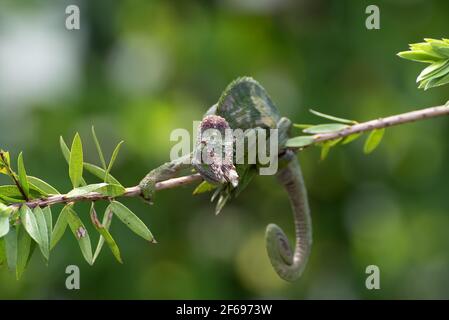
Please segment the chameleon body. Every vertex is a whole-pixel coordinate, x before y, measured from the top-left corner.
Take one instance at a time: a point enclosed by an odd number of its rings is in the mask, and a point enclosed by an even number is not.
[[[295,249],[292,250],[287,237],[280,227],[274,224],[269,224],[266,229],[266,248],[272,265],[280,277],[288,281],[296,280],[302,273],[309,257],[312,241],[311,219],[306,190],[301,171],[296,154],[290,150],[283,148],[288,137],[291,124],[290,120],[280,116],[276,107],[262,86],[252,78],[244,77],[235,80],[227,87],[217,103],[207,111],[200,126],[200,136],[193,152],[185,157],[166,163],[150,172],[140,183],[144,199],[151,201],[153,197],[156,182],[175,177],[181,170],[194,168],[207,181],[219,185],[213,197],[219,196],[216,212],[220,211],[228,199],[236,196],[246,187],[256,171],[258,165],[243,164],[234,166],[229,160],[229,154],[222,154],[225,160],[217,165],[201,163],[199,156],[208,143],[200,138],[204,128],[213,128],[220,131],[227,127],[244,130],[260,128],[265,130],[278,129],[279,153],[279,169],[276,175],[279,182],[287,192],[292,207],[295,224]]]

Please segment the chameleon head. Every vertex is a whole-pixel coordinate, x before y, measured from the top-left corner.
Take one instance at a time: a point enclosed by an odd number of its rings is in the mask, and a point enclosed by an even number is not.
[[[239,178],[233,163],[233,141],[229,124],[223,117],[215,115],[209,115],[204,117],[199,126],[199,133],[192,161],[193,165],[203,178],[212,183],[216,183],[223,184],[229,182],[234,187],[237,187]]]

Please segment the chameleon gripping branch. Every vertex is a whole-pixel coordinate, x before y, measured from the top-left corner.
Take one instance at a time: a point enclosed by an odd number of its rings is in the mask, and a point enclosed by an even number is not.
[[[345,129],[331,133],[314,135],[314,143],[323,142],[346,137],[352,134],[370,131],[374,129],[379,129],[413,122],[421,120],[444,116],[449,116],[449,105],[436,106],[395,115],[384,118],[377,119],[353,125]],[[55,204],[62,204],[71,202],[90,201],[107,200],[108,197],[96,192],[92,192],[81,196],[69,197],[63,194],[51,196],[47,198],[36,199],[25,203],[31,208],[38,206],[43,207]],[[156,183],[155,189],[157,191],[176,188],[182,186],[202,181],[203,179],[198,173],[186,176],[164,180]],[[123,197],[139,197],[143,194],[140,186],[128,187]],[[10,206],[17,208],[24,203],[18,203]],[[298,152],[298,148],[291,148]]]
[[[312,244],[312,224],[306,189],[296,153],[311,145],[318,145],[328,141],[339,141],[343,138],[360,133],[425,119],[449,115],[449,104],[424,109],[359,123],[353,123],[339,130],[306,136],[307,145],[289,145],[291,120],[280,116],[276,107],[262,86],[252,78],[242,76],[228,86],[216,105],[212,106],[206,113],[200,126],[200,135],[194,150],[191,154],[164,164],[149,172],[137,186],[124,189],[119,193],[82,192],[84,193],[53,194],[29,200],[19,203],[9,202],[9,209],[22,212],[24,207],[40,212],[41,208],[46,209],[55,204],[73,204],[83,201],[93,202],[100,200],[110,200],[115,213],[119,215],[129,214],[124,206],[114,200],[118,197],[139,197],[151,202],[156,191],[174,188],[204,180],[216,186],[216,191],[211,199],[218,198],[216,213],[220,212],[228,200],[234,197],[244,189],[253,176],[251,172],[258,168],[252,164],[233,165],[232,153],[212,154],[212,159],[225,159],[224,162],[203,163],[200,156],[204,150],[209,151],[209,146],[214,144],[213,140],[202,137],[202,132],[209,128],[223,130],[227,128],[236,129],[278,129],[279,147],[278,151],[279,169],[276,175],[281,187],[286,191],[292,208],[295,230],[295,245],[293,249],[288,239],[280,227],[274,224],[268,224],[265,235],[267,252],[274,269],[281,278],[288,281],[293,281],[300,277],[307,263]],[[114,254],[121,261],[118,250],[106,229],[108,221],[103,225],[98,222],[95,212],[91,210],[91,216],[97,228],[107,235]],[[80,242],[84,236],[85,230],[77,216],[72,212],[70,216],[76,227],[76,234]],[[141,221],[134,217],[135,226],[134,231],[146,239],[154,242],[151,233],[142,229]],[[90,264],[96,260],[87,251],[84,247],[83,255]],[[181,170],[193,169],[198,173],[179,177]],[[19,170],[19,177],[26,177],[26,173]],[[109,167],[104,180],[108,179]],[[10,175],[15,178],[16,174],[11,171]],[[77,135],[71,148],[74,149]],[[192,161],[185,161],[185,157],[189,157]],[[5,158],[2,163],[10,162]],[[78,147],[82,150],[81,141]],[[83,179],[81,174],[77,179]]]

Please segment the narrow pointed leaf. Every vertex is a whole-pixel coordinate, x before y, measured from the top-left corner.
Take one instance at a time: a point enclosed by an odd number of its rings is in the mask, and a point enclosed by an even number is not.
[[[60,138],[60,145],[62,153],[67,163],[68,165],[70,161],[70,151],[67,145],[61,135]],[[83,178],[81,176],[81,185],[87,185],[87,184]]]
[[[108,231],[109,229],[112,221],[113,215],[113,213],[108,207],[105,212],[103,217],[102,224]],[[102,236],[100,236],[95,252],[93,259],[93,261],[96,261],[100,253],[105,241],[105,238]]]
[[[70,150],[64,140],[62,136],[60,136],[60,145],[61,151],[67,163],[69,163],[70,159]]]
[[[320,158],[322,161],[326,159],[329,153],[331,147],[327,144],[324,144],[321,149]]]
[[[105,240],[114,256],[119,263],[123,263],[121,257],[119,248],[111,235],[106,227],[102,224],[99,221],[93,204],[92,203],[91,210],[91,214],[90,212],[92,222],[97,231],[100,233],[101,237]],[[96,257],[95,254],[93,260],[95,263],[95,260],[98,255]]]
[[[29,184],[27,178],[26,170],[25,169],[23,160],[23,156],[22,152],[21,152],[18,157],[18,176],[20,185],[26,196],[27,197],[29,197]]]
[[[221,212],[228,200],[230,195],[229,193],[224,193],[226,194],[221,194],[218,201],[216,206],[215,213],[217,215]]]
[[[371,132],[365,142],[364,149],[364,154],[368,154],[375,150],[380,143],[383,137],[385,130],[384,128],[380,129],[376,129]]]
[[[107,170],[106,169],[105,182],[108,178],[109,173],[112,169],[113,165],[114,164],[120,150],[121,146],[122,145],[124,141],[121,141],[116,147],[113,152]]]
[[[83,172],[83,152],[81,139],[78,133],[77,133],[74,138],[71,149],[70,153],[69,170],[69,175],[72,182],[73,187],[76,188],[80,185]]]
[[[88,264],[92,265],[93,263],[92,250],[90,238],[87,230],[75,211],[70,207],[68,207],[68,211],[67,220],[71,230],[77,240],[81,250],[83,256],[88,263]]]
[[[7,261],[6,254],[5,241],[3,237],[1,238],[0,239],[0,266],[3,266]]]
[[[47,195],[51,195],[60,194],[58,190],[46,182],[36,177],[30,176],[28,176],[28,181],[30,184],[30,188],[35,189],[38,191]]]
[[[129,209],[121,203],[116,201],[112,201],[109,207],[116,216],[135,233],[145,239],[151,242],[156,242],[152,234],[145,224]]]
[[[107,185],[106,183],[99,183],[97,184],[92,184],[81,187],[76,188],[70,191],[67,195],[69,197],[73,197],[80,196],[96,191],[101,188]]]
[[[23,198],[23,197],[16,185],[2,185],[4,186],[0,186],[0,194],[1,196],[5,196],[13,198]]]
[[[293,124],[293,127],[300,129],[305,129],[313,126],[315,125],[309,124]]]
[[[92,131],[92,135],[97,149],[101,163],[104,169],[106,169],[106,164],[104,156],[98,139],[96,134],[94,126],[92,126],[91,131]]]
[[[348,125],[337,123],[333,123],[335,124],[322,124],[314,126],[308,128],[303,130],[304,133],[313,134],[319,134],[335,132],[349,127]]]
[[[103,169],[95,165],[88,163],[85,162],[84,165],[84,169],[100,179],[104,179],[104,178],[106,175],[106,170]],[[120,185],[119,181],[110,174],[108,174],[106,181],[108,183]]]
[[[203,181],[197,186],[193,192],[193,195],[195,195],[203,193],[208,192],[217,188],[217,185],[214,185],[206,181]]]
[[[319,117],[327,119],[334,121],[343,123],[348,124],[356,124],[357,122],[358,121],[346,119],[330,115],[310,109],[309,111],[313,114]]]
[[[69,207],[67,204],[61,211],[56,222],[52,232],[51,239],[50,250],[52,250],[56,245],[62,237],[68,225],[67,216],[69,212]]]
[[[96,191],[102,194],[111,198],[117,197],[123,195],[126,191],[126,190],[123,186],[115,184],[107,184]]]
[[[31,246],[32,240],[30,236],[22,226],[17,227],[17,254],[16,277],[18,281],[20,279],[28,263],[31,250]]]
[[[354,133],[356,134],[352,134],[344,138],[342,142],[343,145],[348,144],[353,141],[360,137],[363,134],[361,133]]]
[[[4,151],[0,149],[1,154],[2,153],[4,160],[5,158],[6,164],[0,157],[0,174],[3,174],[8,175],[9,173],[8,167],[10,167],[10,157],[9,152]]]
[[[33,213],[30,208],[29,209],[26,205],[22,205],[19,212],[21,221],[26,230],[33,240],[39,244],[41,244],[42,243],[41,236],[35,215]]]
[[[39,231],[40,239],[39,247],[41,252],[46,260],[50,259],[49,258],[50,245],[49,241],[50,235],[51,230],[47,230],[47,223],[42,209],[38,206],[33,210],[36,220]]]
[[[9,233],[10,227],[9,218],[8,216],[4,216],[0,215],[0,237],[6,236],[5,235]]]
[[[17,261],[17,233],[15,228],[11,228],[8,234],[4,237],[5,241],[5,248],[7,260],[8,267],[11,271],[16,269]]]
[[[415,50],[411,51],[407,51],[399,52],[397,55],[402,58],[409,60],[415,61],[417,62],[430,63],[439,61],[443,59],[441,56],[424,51],[418,50]]]
[[[314,137],[312,136],[298,136],[287,140],[286,145],[286,147],[299,148],[305,147],[310,145],[313,144],[314,140]]]
[[[47,228],[48,239],[48,243],[51,244],[51,237],[53,225],[52,224],[52,215],[51,210],[49,206],[48,206],[43,209],[42,210],[45,220]]]

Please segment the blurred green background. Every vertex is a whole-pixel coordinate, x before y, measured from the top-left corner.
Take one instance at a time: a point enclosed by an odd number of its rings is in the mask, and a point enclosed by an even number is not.
[[[309,108],[361,121],[443,103],[449,99],[447,86],[424,92],[416,88],[415,79],[422,66],[398,58],[395,54],[407,49],[408,43],[419,42],[425,37],[449,37],[447,26],[449,2],[424,0],[378,1],[295,1],[283,0],[181,1],[176,3],[165,1],[15,1],[0,0],[0,146],[15,157],[23,149],[28,173],[45,179],[61,190],[70,190],[67,166],[59,150],[59,134],[69,142],[77,131],[82,135],[87,161],[98,163],[95,147],[90,137],[90,126],[94,124],[108,156],[121,138],[126,141],[112,173],[127,186],[136,185],[148,170],[167,160],[173,143],[169,139],[170,130],[183,127],[191,130],[193,120],[200,120],[203,112],[216,101],[227,84],[239,75],[252,75],[267,89],[283,115],[302,123],[318,123],[319,119],[308,113]],[[288,200],[273,177],[258,177],[240,197],[228,205],[219,216],[215,216],[208,195],[192,196],[193,186],[158,193],[155,205],[150,207],[137,199],[124,200],[149,226],[160,243],[148,245],[116,220],[112,226],[112,232],[121,249],[125,264],[117,264],[106,247],[93,267],[84,262],[74,237],[68,232],[53,252],[48,267],[37,250],[21,281],[5,268],[0,269],[0,298],[125,299],[204,298],[338,298],[449,298],[449,147],[449,119],[441,118],[388,129],[381,146],[370,156],[362,154],[362,141],[332,150],[327,160],[319,161],[319,149],[309,149],[299,155],[308,188],[313,217],[314,245],[309,263],[300,281],[290,284],[279,279],[270,266],[264,243],[264,227],[272,221],[281,225],[293,240],[293,225]],[[65,6],[78,3],[81,10],[81,30],[72,32],[65,29]],[[81,268],[81,290],[71,292],[65,288],[65,267],[73,263]],[[365,288],[365,267],[372,264],[379,265],[381,273],[381,289],[370,291]],[[368,4],[378,4],[381,15],[381,30],[367,30],[365,9]],[[79,205],[77,210],[87,223],[87,205]],[[94,242],[99,238],[90,227]]]

